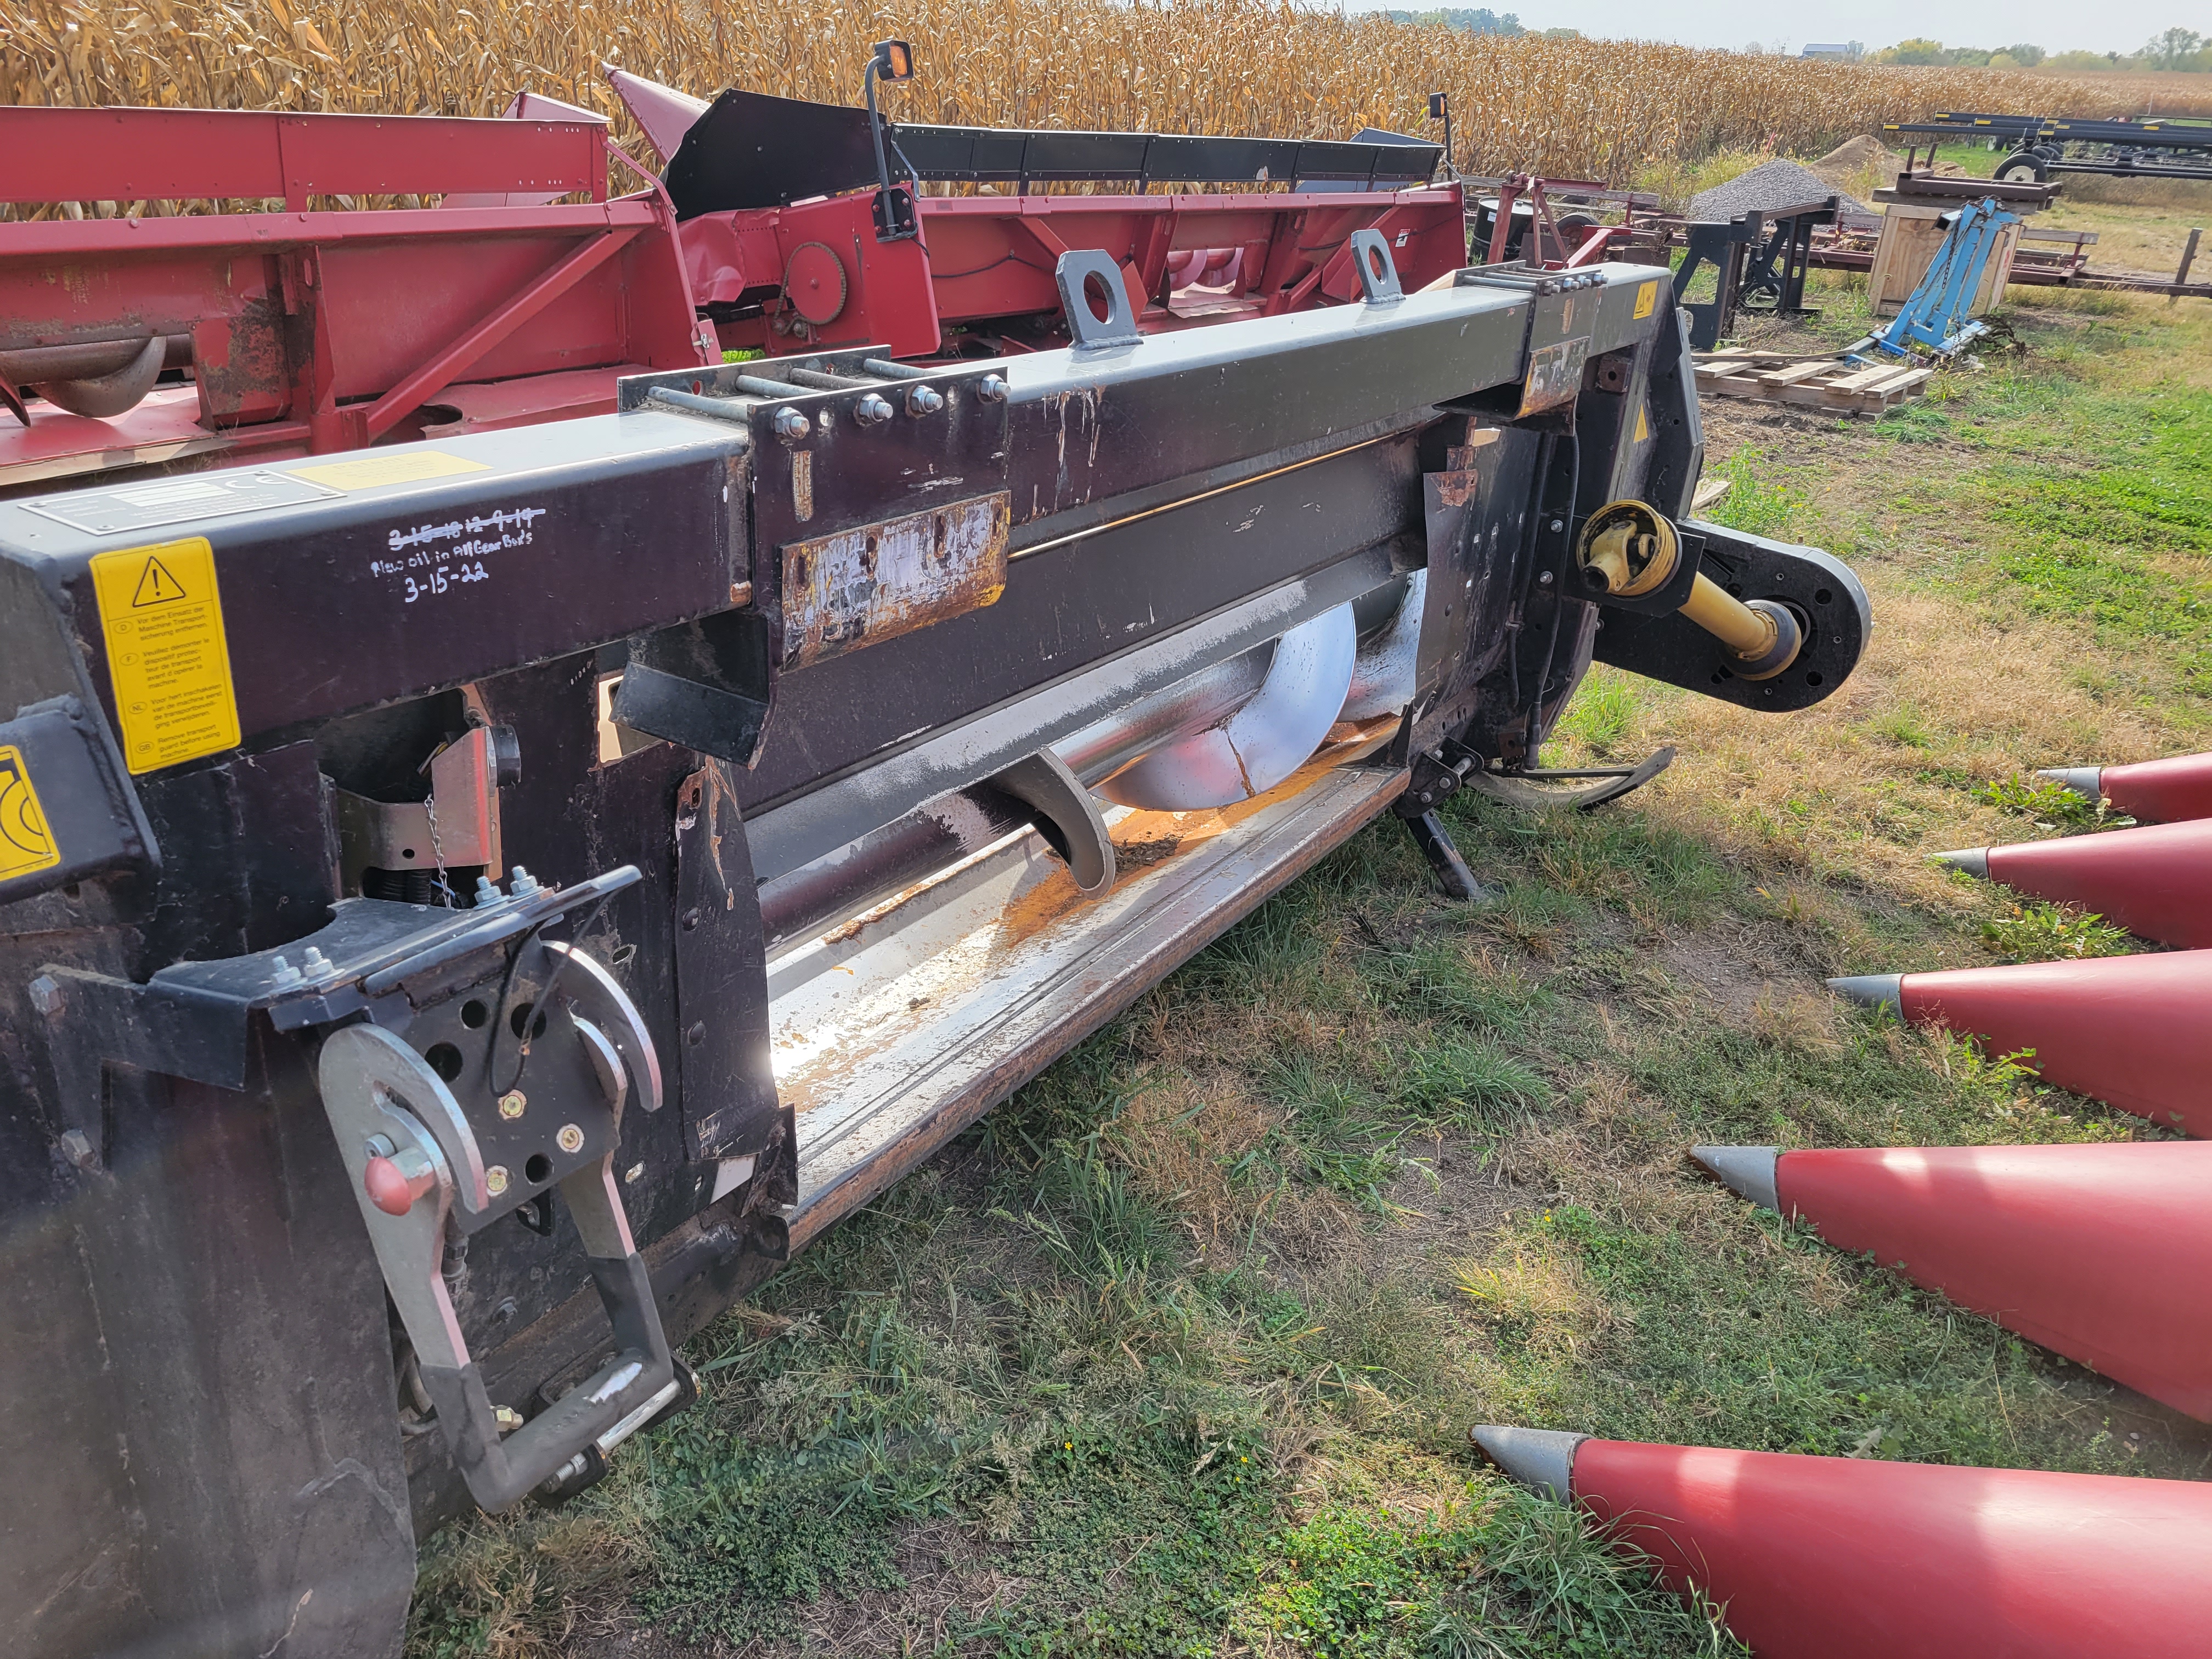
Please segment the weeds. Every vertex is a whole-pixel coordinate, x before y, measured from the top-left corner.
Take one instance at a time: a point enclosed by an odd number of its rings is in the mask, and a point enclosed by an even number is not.
[[[1974,798],[2008,813],[2033,819],[2039,829],[2075,831],[2113,827],[2119,821],[2109,817],[2104,802],[2091,800],[2052,779],[2018,775],[1985,783],[1972,791]]]
[[[1610,759],[1634,728],[1640,706],[1635,681],[1624,672],[1600,665],[1593,668],[1576,693],[1558,728],[1560,735],[1577,740],[1594,755]]]
[[[1985,946],[2002,961],[2014,963],[2075,959],[2128,954],[2135,946],[2126,930],[2104,921],[2100,915],[2043,902],[2014,906],[2008,915],[1984,922],[1980,932]]]
[[[1706,476],[1725,477],[1732,487],[1712,514],[1714,520],[1740,532],[1786,540],[1797,534],[1810,509],[1810,501],[1804,492],[1778,477],[1760,453],[1745,449],[1729,457],[1717,468],[1708,466]]]
[[[1542,1659],[1600,1652],[1628,1659],[1744,1651],[1658,1585],[1639,1561],[1612,1547],[1578,1515],[1517,1492],[1470,1482],[1468,1498],[1412,1517],[1365,1505],[1332,1505],[1271,1540],[1257,1589],[1238,1622],[1255,1643],[1349,1659],[1368,1656],[1432,1659]]]
[[[1414,1050],[1405,1057],[1399,1098],[1419,1126],[1468,1129],[1491,1127],[1547,1099],[1551,1091],[1540,1074],[1495,1044],[1478,1039],[1454,1036]]]

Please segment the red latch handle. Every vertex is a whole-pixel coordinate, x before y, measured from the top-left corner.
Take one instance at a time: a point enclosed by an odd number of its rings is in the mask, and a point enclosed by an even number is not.
[[[405,1215],[416,1202],[437,1183],[434,1168],[417,1152],[410,1157],[402,1154],[417,1170],[411,1176],[406,1173],[392,1157],[377,1156],[368,1158],[363,1175],[363,1188],[371,1202],[386,1213],[395,1217]]]

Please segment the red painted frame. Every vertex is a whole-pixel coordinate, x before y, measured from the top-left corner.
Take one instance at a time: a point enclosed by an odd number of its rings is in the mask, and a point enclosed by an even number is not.
[[[723,345],[789,355],[850,344],[885,343],[899,356],[932,356],[953,330],[1012,331],[1061,308],[1054,269],[1062,252],[1099,249],[1120,263],[1143,330],[1152,332],[1241,315],[1271,315],[1356,299],[1360,291],[1348,247],[1352,230],[1376,228],[1391,242],[1402,284],[1413,290],[1465,264],[1464,207],[1456,185],[1388,192],[921,197],[920,241],[878,243],[873,236],[867,192],[787,207],[701,216],[680,228],[692,289],[702,305],[765,307],[763,313],[719,324]],[[799,246],[815,242],[837,254],[848,285],[845,306],[825,325],[804,326],[778,302],[784,275]],[[1234,250],[1236,281],[1177,303],[1173,254]]]
[[[919,240],[877,240],[869,191],[678,223],[663,190],[608,199],[610,162],[630,163],[591,112],[525,96],[503,119],[30,107],[0,108],[0,154],[36,159],[0,179],[0,202],[147,204],[123,217],[0,222],[0,376],[41,347],[186,337],[191,381],[161,386],[122,416],[94,420],[33,399],[27,427],[0,422],[0,491],[85,472],[195,460],[206,465],[364,447],[382,440],[529,422],[611,410],[619,375],[714,362],[725,345],[790,353],[865,343],[927,358],[969,330],[1002,350],[1050,345],[1060,302],[1053,269],[1066,251],[1102,249],[1118,261],[1146,331],[1352,301],[1360,293],[1347,240],[1359,228],[1382,231],[1410,290],[1465,264],[1463,210],[1457,185],[1384,192],[921,198]],[[831,251],[846,283],[842,304],[821,326],[799,326],[781,291],[793,254],[810,243]],[[333,198],[442,197],[437,208],[340,206]],[[742,313],[714,327],[702,322],[694,301]]]
[[[122,417],[95,421],[35,403],[27,428],[0,424],[0,486],[199,455],[240,460],[363,447],[382,439],[610,410],[621,374],[703,364],[719,355],[691,304],[671,205],[660,190],[608,200],[609,161],[620,155],[598,119],[463,119],[15,107],[0,110],[0,152],[40,158],[0,187],[7,200],[183,204],[287,201],[286,211],[191,212],[0,223],[0,372],[12,353],[48,346],[179,334],[191,339],[191,387],[163,387]],[[334,210],[320,206],[333,194],[444,195],[495,205]]]
[[[36,166],[0,175],[0,202],[276,199],[292,211],[306,210],[312,196],[533,191],[607,198],[605,122],[179,110],[12,106],[0,109],[0,155],[37,157]]]

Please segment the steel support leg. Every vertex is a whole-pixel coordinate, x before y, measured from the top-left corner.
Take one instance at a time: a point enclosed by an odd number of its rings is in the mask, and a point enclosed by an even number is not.
[[[1434,871],[1449,896],[1459,901],[1476,901],[1487,897],[1434,810],[1401,815],[1411,836]]]

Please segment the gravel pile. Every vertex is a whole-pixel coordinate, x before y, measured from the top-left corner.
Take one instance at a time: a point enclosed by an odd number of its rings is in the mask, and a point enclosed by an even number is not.
[[[1686,216],[1691,222],[1724,222],[1749,211],[1768,211],[1820,201],[1832,195],[1838,197],[1838,205],[1846,215],[1868,217],[1871,210],[1803,165],[1784,159],[1763,163],[1727,183],[1700,193],[1691,201]]]

